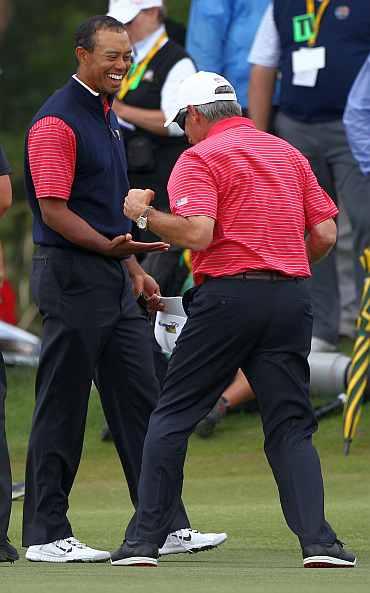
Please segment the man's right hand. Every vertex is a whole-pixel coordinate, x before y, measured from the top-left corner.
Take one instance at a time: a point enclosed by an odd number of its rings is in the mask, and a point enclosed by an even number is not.
[[[110,243],[106,251],[105,255],[114,258],[121,259],[131,255],[142,253],[157,251],[163,252],[168,250],[170,246],[168,243],[160,242],[156,242],[150,243],[133,241],[130,234],[116,236]]]

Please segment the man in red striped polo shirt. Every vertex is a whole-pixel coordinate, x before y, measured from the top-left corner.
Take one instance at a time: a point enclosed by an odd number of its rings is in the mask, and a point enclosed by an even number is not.
[[[310,264],[324,257],[334,245],[336,238],[335,216],[338,209],[318,184],[306,159],[294,148],[282,140],[256,129],[251,121],[243,118],[233,89],[227,80],[213,73],[199,72],[183,82],[179,89],[178,109],[165,124],[175,121],[183,127],[193,147],[181,155],[174,169],[168,185],[172,214],[162,213],[151,207],[152,191],[131,190],[125,201],[124,213],[143,227],[148,227],[168,242],[192,249],[195,287],[183,297],[189,316],[172,356],[161,399],[151,418],[145,445],[140,481],[135,541],[128,541],[112,555],[112,564],[157,564],[157,549],[163,542],[181,496],[183,469],[188,438],[195,426],[210,410],[240,367],[248,378],[259,402],[265,437],[265,451],[279,489],[281,504],[288,525],[299,538],[305,567],[353,567],[356,557],[345,549],[325,519],[323,486],[319,458],[312,444],[312,434],[317,427],[309,399],[309,369],[307,361],[312,333],[311,301],[304,279],[310,277]]]

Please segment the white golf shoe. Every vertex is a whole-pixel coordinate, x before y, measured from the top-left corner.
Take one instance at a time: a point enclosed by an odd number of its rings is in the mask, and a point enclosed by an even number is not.
[[[159,550],[159,555],[162,556],[171,554],[186,553],[194,553],[209,550],[215,548],[225,542],[227,538],[227,533],[201,533],[196,530],[185,528],[169,534],[163,546]]]
[[[75,538],[72,537],[45,544],[29,546],[25,556],[27,560],[37,562],[52,562],[56,563],[79,562],[104,562],[110,559],[110,553],[107,551],[97,550],[89,547]]]

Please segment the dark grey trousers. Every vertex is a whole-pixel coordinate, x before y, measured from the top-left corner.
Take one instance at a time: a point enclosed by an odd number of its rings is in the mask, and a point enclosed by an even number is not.
[[[279,112],[275,119],[275,130],[277,134],[299,149],[309,160],[320,184],[334,200],[338,197],[345,208],[352,227],[355,260],[354,269],[358,298],[360,297],[363,281],[363,272],[358,260],[364,248],[370,245],[370,182],[361,172],[351,153],[346,137],[344,127],[341,121],[309,124],[297,121]],[[314,320],[313,327],[313,335],[333,343],[338,342],[340,311],[340,303],[335,249],[329,256],[314,266],[312,281],[312,300]]]

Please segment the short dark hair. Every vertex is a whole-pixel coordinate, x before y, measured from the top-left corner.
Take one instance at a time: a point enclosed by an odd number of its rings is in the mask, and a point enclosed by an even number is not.
[[[105,15],[96,15],[83,22],[78,28],[75,35],[75,48],[82,47],[89,51],[93,51],[95,46],[95,35],[97,31],[106,29],[118,32],[122,32],[126,31],[124,24],[116,19]]]

